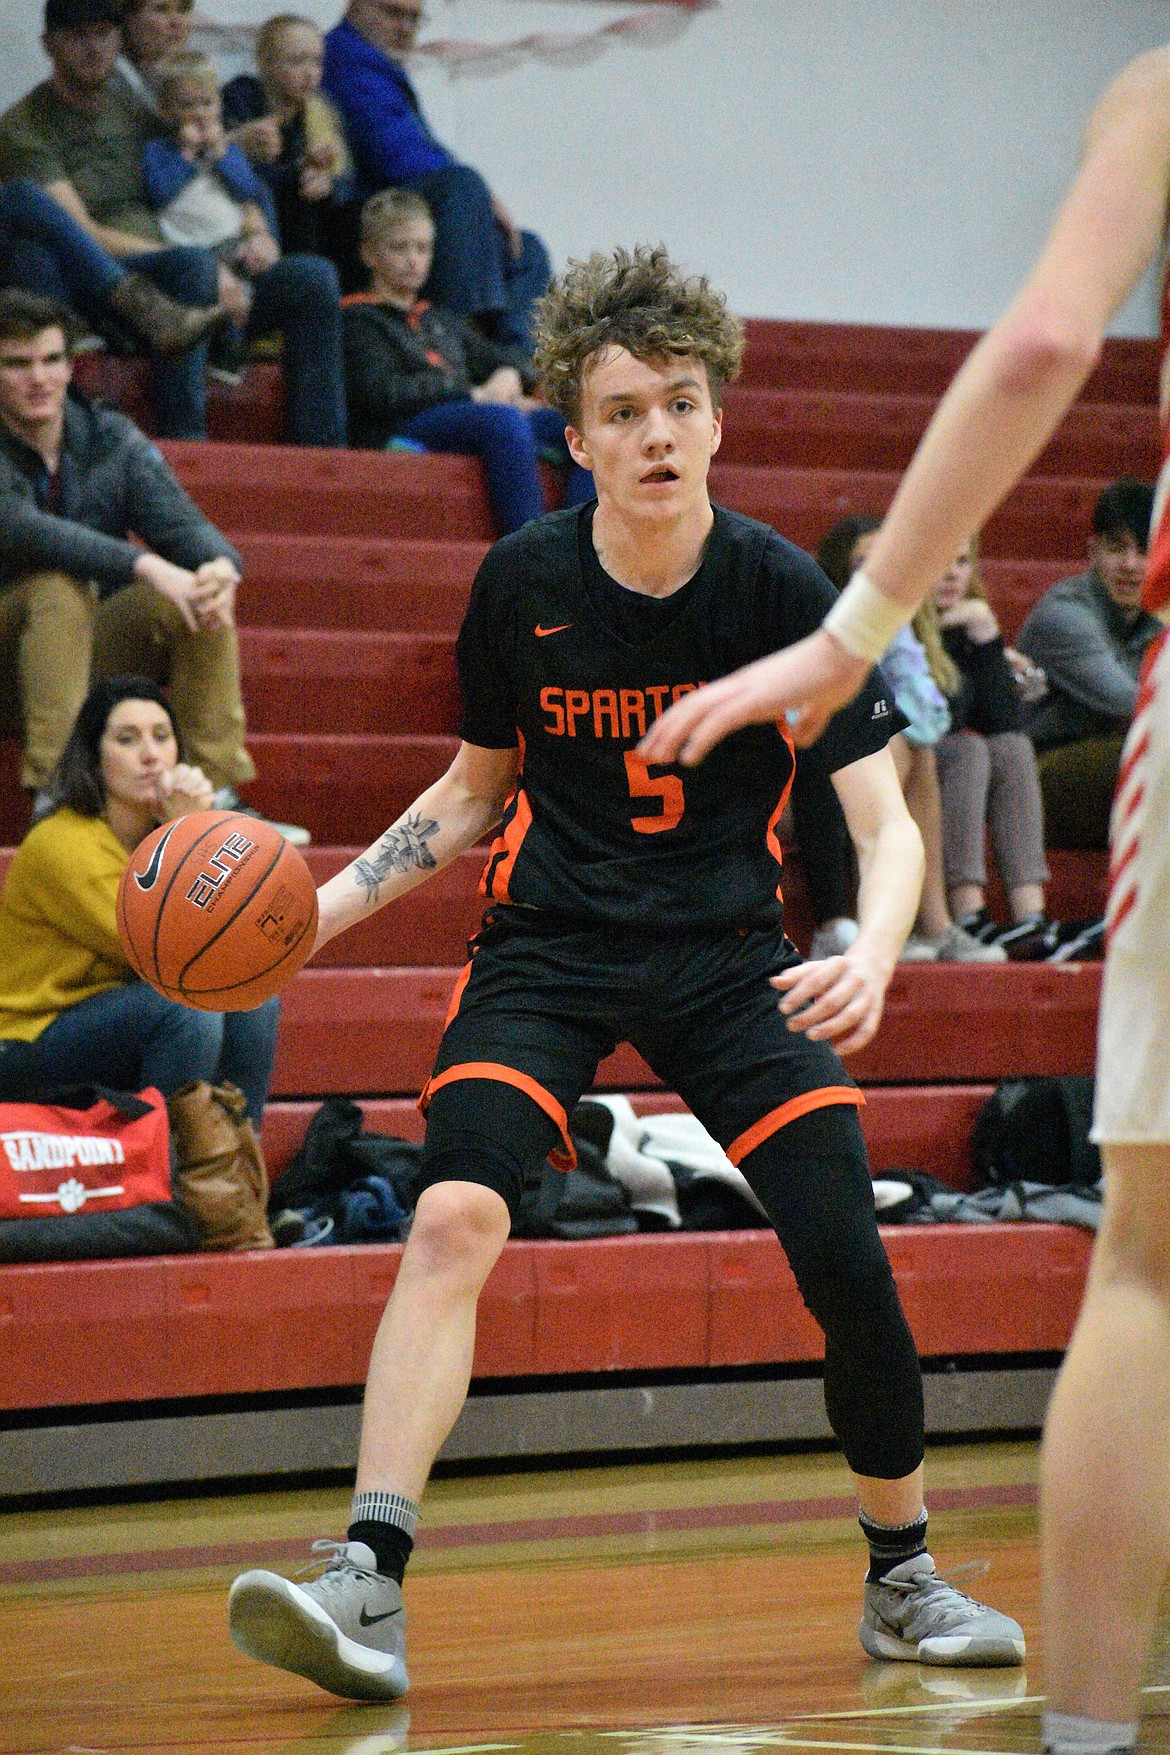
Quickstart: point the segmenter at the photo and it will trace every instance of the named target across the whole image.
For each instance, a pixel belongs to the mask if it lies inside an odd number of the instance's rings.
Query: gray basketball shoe
[[[318,1540],[312,1549],[323,1557],[309,1566],[325,1568],[317,1579],[302,1585],[265,1570],[251,1570],[235,1579],[229,1595],[229,1628],[234,1645],[246,1654],[268,1664],[299,1674],[342,1697],[364,1700],[398,1699],[410,1686],[405,1663],[406,1618],[401,1590],[396,1581],[377,1572],[374,1552],[363,1543]]]
[[[891,1570],[882,1581],[864,1585],[864,1606],[858,1634],[863,1648],[871,1657],[941,1665],[966,1666],[1019,1665],[1025,1657],[1025,1642],[1021,1628],[1014,1620],[972,1599],[938,1576],[930,1554],[922,1554]]]

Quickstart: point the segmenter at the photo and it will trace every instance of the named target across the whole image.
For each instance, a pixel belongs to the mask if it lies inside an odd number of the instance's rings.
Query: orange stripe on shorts
[[[732,1164],[737,1165],[763,1142],[789,1123],[806,1114],[824,1107],[842,1104],[864,1107],[865,1099],[859,1088],[851,1087],[825,1087],[801,1094],[769,1112],[732,1142],[726,1149],[726,1155]]]
[[[555,1168],[566,1171],[577,1168],[577,1155],[568,1131],[568,1117],[563,1107],[548,1091],[529,1075],[501,1063],[471,1062],[453,1065],[429,1080],[418,1100],[418,1107],[425,1114],[432,1095],[446,1084],[465,1079],[490,1079],[510,1085],[528,1095],[559,1129],[564,1146],[563,1151],[550,1152],[549,1159]]]

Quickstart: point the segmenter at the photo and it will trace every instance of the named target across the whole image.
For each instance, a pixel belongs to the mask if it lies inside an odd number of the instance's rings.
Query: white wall
[[[1074,165],[1080,133],[1097,92],[1131,55],[1170,36],[1170,6],[1163,0],[721,0],[664,42],[616,37],[587,62],[530,58],[507,70],[451,74],[433,63],[420,64],[416,80],[433,127],[461,157],[479,166],[520,219],[544,234],[557,261],[610,243],[664,239],[680,260],[710,273],[742,314],[980,327],[991,321],[1025,272]],[[551,30],[586,31],[637,11],[637,0],[434,0],[423,36],[498,39]],[[44,73],[37,0],[0,0],[0,104],[6,105]],[[225,22],[257,22],[279,7],[270,0],[200,0],[200,11]],[[1152,333],[1157,303],[1147,284],[1114,325],[1118,333]],[[298,0],[299,9],[328,25],[342,0]]]

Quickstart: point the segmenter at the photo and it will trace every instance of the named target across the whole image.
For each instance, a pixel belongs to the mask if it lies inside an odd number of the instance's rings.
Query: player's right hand
[[[655,722],[640,743],[638,752],[647,763],[696,765],[728,734],[750,724],[786,719],[797,746],[813,744],[833,714],[856,695],[871,667],[865,659],[853,658],[827,630],[821,629],[804,639],[683,697]]]

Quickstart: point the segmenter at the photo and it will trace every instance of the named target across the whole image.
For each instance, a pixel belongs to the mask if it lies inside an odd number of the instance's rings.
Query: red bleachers
[[[847,468],[902,471],[908,464],[938,401],[929,395],[744,388],[734,384],[725,394],[720,462],[761,467]],[[1030,469],[1032,475],[1107,478],[1123,473],[1152,478],[1160,460],[1156,409],[1148,405],[1081,402],[1071,411]]]
[[[1025,1073],[1088,1072],[1093,1065],[1099,965],[996,965],[974,972],[961,964],[901,966],[888,988],[882,1029],[870,1045],[850,1060],[850,1071],[860,1083],[948,1081],[957,1078],[985,1081]],[[345,1092],[418,1092],[430,1072],[458,968],[431,967],[312,968],[303,971],[285,997],[273,1088],[277,1094]],[[598,1085],[611,1089],[637,1088],[657,1082],[633,1049],[623,1045],[599,1068]]]
[[[75,1407],[336,1388],[362,1382],[379,1317],[398,1269],[398,1246],[372,1246],[0,1268],[0,1406],[8,1410]],[[784,1256],[769,1233],[750,1232],[604,1238],[583,1244],[514,1241],[507,1246],[479,1301],[473,1371],[477,1378],[516,1379],[614,1371],[653,1371],[810,1362],[822,1357],[821,1337],[802,1302]],[[1046,1353],[1066,1345],[1082,1291],[1089,1235],[1054,1225],[889,1227],[883,1233],[910,1325],[922,1355]]]
[[[960,1191],[974,1187],[969,1148],[970,1127],[994,1088],[984,1083],[930,1085],[882,1086],[871,1088],[860,1116],[874,1175],[891,1175],[908,1167],[928,1167],[931,1174]],[[275,1099],[265,1111],[262,1138],[267,1164],[273,1180],[288,1166],[299,1147],[318,1104],[312,1099]],[[359,1099],[364,1132],[385,1133],[416,1142],[423,1138],[424,1122],[413,1097],[380,1097]],[[632,1107],[640,1115],[682,1111],[682,1101],[673,1093],[660,1088],[629,1094]]]
[[[472,579],[492,534],[481,474],[470,459],[296,450],[272,443],[280,424],[280,370],[257,364],[238,390],[211,397],[213,443],[165,446],[184,483],[242,550],[247,573],[239,604],[249,740],[260,774],[249,801],[270,814],[311,826],[310,864],[320,881],[376,836],[450,759],[459,711],[453,644]],[[358,1383],[399,1254],[394,1248],[370,1248],[0,1270],[0,1407],[29,1408],[336,1387]],[[509,1245],[482,1301],[474,1369],[482,1377],[799,1363],[819,1357],[819,1341],[773,1238],[756,1232]],[[840,515],[882,512],[936,400],[974,337],[845,325],[751,323],[744,380],[730,392],[713,493],[811,548]],[[477,850],[331,945],[289,988],[264,1139],[273,1173],[289,1161],[321,1096],[338,1092],[361,1098],[368,1127],[420,1137],[414,1096],[428,1072],[454,977],[479,918]],[[850,1067],[870,1096],[862,1118],[876,1171],[910,1165],[967,1187],[970,1127],[994,1080],[1007,1074],[1091,1070],[1099,966],[905,967],[894,976],[880,1036]],[[1079,403],[984,535],[984,579],[1009,636],[1044,588],[1080,564],[1091,506],[1105,478],[1154,471],[1156,349],[1146,342],[1111,342]],[[928,1356],[1037,1353],[1065,1345],[1082,1286],[1088,1238],[1060,1227],[990,1225],[887,1230],[886,1241],[917,1342]],[[1103,856],[1052,855],[1051,911],[1072,919],[1100,911]],[[623,1047],[601,1067],[599,1085],[631,1092],[639,1109],[678,1106],[632,1049]],[[91,389],[118,390],[145,411],[143,363],[88,357],[78,374]],[[16,841],[26,822],[12,743],[0,744],[0,841]],[[784,875],[792,933],[806,944],[810,925],[798,861]]]
[[[820,391],[942,395],[977,338],[974,332],[844,323],[748,320],[743,372],[739,381],[744,387],[797,388]],[[1100,361],[1084,387],[1081,400],[1153,405],[1157,400],[1158,346],[1153,340],[1126,338],[1106,341]]]

